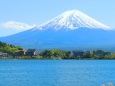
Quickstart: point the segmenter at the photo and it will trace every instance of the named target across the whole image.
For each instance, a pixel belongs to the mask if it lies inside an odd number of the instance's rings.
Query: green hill
[[[2,42],[0,40],[0,52],[7,53],[11,55],[14,55],[14,51],[19,50],[23,50],[23,48],[19,46],[15,46],[11,44],[6,44],[8,43]]]

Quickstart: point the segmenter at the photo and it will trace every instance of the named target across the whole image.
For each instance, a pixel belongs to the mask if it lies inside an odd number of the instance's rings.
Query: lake
[[[102,84],[106,84],[106,86],[108,86],[107,84],[108,82],[112,82],[115,86],[115,60],[0,60],[0,86],[102,86]]]

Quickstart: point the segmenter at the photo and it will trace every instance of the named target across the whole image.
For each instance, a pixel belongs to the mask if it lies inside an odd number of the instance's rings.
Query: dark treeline
[[[42,59],[115,59],[115,53],[107,52],[103,50],[97,50],[87,51],[85,52],[81,50],[68,51],[56,50],[44,50],[46,51],[42,51],[39,55],[40,55]]]

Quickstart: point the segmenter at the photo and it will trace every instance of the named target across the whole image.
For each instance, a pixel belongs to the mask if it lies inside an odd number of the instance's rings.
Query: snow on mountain
[[[40,25],[39,25],[37,29],[43,30],[44,29],[52,28],[57,30],[62,28],[69,29],[73,30],[79,28],[85,28],[83,27],[89,28],[102,29],[107,30],[111,30],[111,28],[97,21],[85,14],[77,10],[69,10],[71,11],[67,11],[63,13],[49,21]]]

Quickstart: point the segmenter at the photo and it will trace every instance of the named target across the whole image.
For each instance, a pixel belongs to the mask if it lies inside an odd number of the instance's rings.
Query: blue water
[[[102,84],[106,84],[108,82],[112,82],[115,86],[115,61],[113,60],[0,60],[0,86],[102,86]]]

